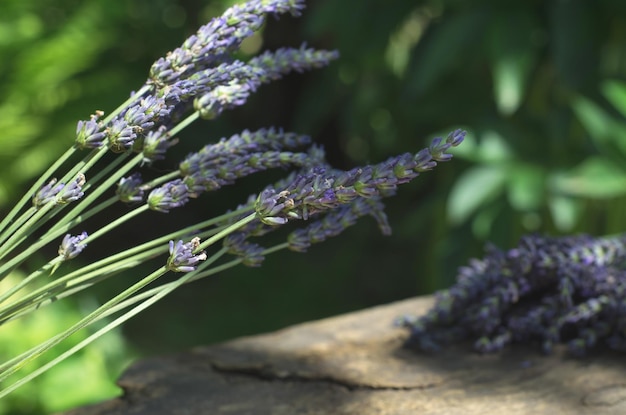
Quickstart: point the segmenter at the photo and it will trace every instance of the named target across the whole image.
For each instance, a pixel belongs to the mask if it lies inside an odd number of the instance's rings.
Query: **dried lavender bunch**
[[[381,163],[344,172],[329,167],[322,148],[312,144],[310,137],[273,128],[242,132],[205,145],[178,162],[178,169],[146,182],[142,179],[141,168],[168,157],[168,149],[180,142],[177,135],[193,121],[214,119],[224,111],[241,105],[262,85],[279,79],[286,74],[324,67],[338,56],[337,52],[300,47],[265,52],[244,62],[233,56],[242,41],[260,28],[268,15],[300,14],[304,5],[302,0],[253,0],[231,8],[201,28],[181,46],[155,62],[144,85],[107,116],[101,110],[77,124],[75,143],[35,184],[0,223],[0,280],[15,271],[31,255],[50,245],[56,245],[58,255],[4,291],[0,291],[0,326],[61,301],[139,264],[154,263],[154,271],[128,283],[128,287],[93,310],[63,332],[0,364],[0,383],[4,384],[26,364],[37,360],[66,339],[105,318],[109,322],[66,351],[37,366],[34,371],[0,390],[0,398],[140,312],[180,286],[239,264],[259,266],[267,254],[285,249],[304,253],[311,244],[336,236],[363,216],[374,216],[384,234],[391,233],[380,199],[394,195],[396,188],[451,157],[448,151],[462,142],[466,132],[457,129],[445,139],[435,138],[430,146],[415,154],[403,154]],[[101,259],[70,269],[64,264],[92,247],[98,238],[132,224],[132,220],[150,210],[164,214],[175,214],[178,209],[205,193],[236,183],[238,179],[271,168],[292,172],[232,211],[194,223],[120,252],[117,247],[103,247]],[[267,248],[251,241],[289,222],[312,219],[304,227],[293,231],[283,243]],[[114,218],[107,207],[120,202],[130,205],[126,213]],[[106,225],[92,230],[87,220],[97,214]],[[177,273],[173,281],[160,282],[167,273]],[[77,163],[70,158],[83,151],[86,155]]]
[[[524,236],[516,248],[504,251],[490,245],[483,260],[471,260],[469,265],[459,269],[456,284],[449,289],[437,294],[435,306],[425,315],[420,317],[403,317],[397,322],[411,331],[408,345],[427,351],[438,350],[441,345],[466,339],[474,340],[474,349],[483,353],[497,352],[510,343],[540,343],[544,352],[550,353],[556,343],[566,343],[571,353],[580,357],[601,343],[615,350],[626,350],[626,235],[598,238],[585,235],[556,237]]]

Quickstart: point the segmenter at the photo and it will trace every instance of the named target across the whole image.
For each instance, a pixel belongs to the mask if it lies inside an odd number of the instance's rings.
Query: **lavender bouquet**
[[[581,357],[601,343],[617,351],[626,351],[626,236],[595,238],[585,235],[555,238],[534,235],[521,238],[519,246],[505,252],[489,244],[485,257],[459,269],[457,283],[448,290],[438,293],[435,306],[425,315],[420,317],[403,317],[397,322],[410,330],[408,345],[427,351],[438,350],[442,345],[469,339],[474,342],[474,349],[482,353],[492,353],[500,350],[510,343],[538,343],[545,353],[550,353],[557,344],[565,343],[573,355]]]
[[[338,57],[337,52],[306,48],[286,48],[266,52],[245,62],[233,57],[243,40],[262,27],[267,15],[299,15],[304,7],[303,0],[254,0],[231,8],[201,28],[180,47],[154,62],[144,85],[109,115],[97,110],[89,119],[78,122],[74,145],[49,168],[0,223],[0,278],[6,278],[35,252],[50,244],[58,246],[58,255],[0,293],[0,324],[15,320],[93,286],[121,272],[149,262],[156,264],[153,270],[52,338],[0,364],[0,380],[4,385],[0,398],[37,376],[186,283],[206,277],[239,264],[259,266],[267,254],[285,249],[304,253],[310,245],[339,234],[362,216],[373,216],[384,235],[390,232],[381,199],[394,195],[398,186],[450,159],[449,149],[462,143],[465,133],[457,129],[445,139],[435,138],[430,146],[414,154],[406,153],[383,162],[342,172],[328,165],[322,149],[312,144],[310,137],[273,128],[245,131],[210,143],[181,160],[177,170],[144,182],[140,169],[166,157],[168,149],[178,142],[177,134],[194,121],[215,119],[224,111],[241,105],[262,85],[288,74],[323,67]],[[292,170],[285,178],[262,189],[229,212],[187,226],[125,250],[107,252],[99,259],[71,270],[66,264],[101,236],[118,231],[147,210],[161,212],[165,218],[200,195],[234,183],[240,178],[271,168]],[[272,247],[261,247],[255,239],[292,222],[303,224],[289,234],[284,242]],[[88,219],[109,214],[111,204],[126,203],[133,208],[119,217],[107,217],[107,226],[87,230]],[[51,349],[76,333],[87,329],[99,323],[81,342],[48,359]],[[36,370],[7,385],[9,378],[30,362],[36,362]],[[180,277],[161,282],[164,274],[179,273]]]

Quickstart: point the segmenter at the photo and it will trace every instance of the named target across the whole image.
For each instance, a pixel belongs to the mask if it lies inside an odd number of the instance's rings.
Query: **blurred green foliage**
[[[439,0],[351,1],[311,0],[302,18],[270,20],[262,36],[248,42],[244,54],[307,42],[314,47],[339,49],[342,58],[324,70],[292,77],[262,88],[247,105],[210,124],[200,123],[184,131],[171,159],[153,168],[163,170],[174,168],[177,159],[207,142],[246,129],[274,125],[309,134],[325,146],[331,162],[341,169],[378,161],[396,153],[419,150],[432,137],[462,126],[471,132],[454,160],[423,176],[386,203],[395,235],[384,239],[368,221],[304,254],[284,253],[268,258],[260,269],[242,269],[185,287],[126,325],[125,337],[144,354],[177,350],[197,344],[226,339],[424,293],[447,286],[453,281],[456,267],[479,254],[486,239],[504,247],[512,246],[521,234],[532,232],[610,234],[626,230],[626,77],[626,3],[619,0],[479,1]],[[71,144],[76,121],[99,109],[110,111],[143,82],[152,61],[178,45],[200,25],[235,1],[138,0],[112,3],[104,0],[3,0],[0,9],[0,209],[5,210],[21,189]],[[270,174],[202,199],[185,211],[185,218],[173,212],[165,219],[176,227],[232,207],[275,177]],[[162,216],[152,216],[108,243],[128,242],[164,221]],[[123,287],[124,278],[102,289],[101,298]]]

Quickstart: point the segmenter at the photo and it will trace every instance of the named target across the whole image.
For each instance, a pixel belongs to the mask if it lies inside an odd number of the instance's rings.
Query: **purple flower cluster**
[[[349,204],[330,211],[320,219],[303,228],[298,229],[291,233],[287,239],[290,250],[298,252],[306,252],[309,247],[313,244],[322,242],[331,237],[337,236],[349,227],[355,224],[357,219],[363,216],[369,215],[375,218],[383,235],[391,235],[391,229],[384,211],[384,206],[379,197],[369,198],[370,199],[360,198],[355,200]]]
[[[268,128],[270,129],[262,129],[252,132],[245,130],[239,134],[234,135],[228,138],[223,138],[216,143],[208,144],[199,151],[188,155],[178,166],[182,176],[190,176],[197,172],[217,167],[225,160],[256,153],[260,153],[268,151],[277,151],[286,150],[291,151],[303,148],[311,144],[311,140],[309,136],[285,132],[281,129]]]
[[[168,270],[176,272],[190,272],[195,270],[200,262],[205,261],[207,257],[205,251],[195,252],[200,244],[200,239],[196,237],[189,242],[185,243],[182,240],[178,240],[175,244],[174,240],[169,242],[169,256],[166,266]]]
[[[187,185],[182,180],[178,179],[167,183],[162,186],[151,191],[147,198],[148,207],[152,210],[167,213],[172,209],[180,207],[187,203],[190,197]]]
[[[375,218],[383,235],[389,235],[391,231],[381,199],[394,193],[398,184],[406,183],[423,172],[434,168],[438,161],[447,161],[452,156],[446,151],[462,142],[465,135],[465,131],[455,130],[444,140],[436,137],[430,146],[413,155],[407,154],[392,158],[378,165],[362,167],[345,172],[330,168],[323,159],[323,151],[314,147],[312,159],[320,159],[309,167],[292,173],[284,179],[273,185],[269,186],[258,195],[249,199],[247,204],[239,207],[251,206],[256,212],[257,219],[226,238],[224,244],[229,253],[239,256],[245,265],[258,266],[263,260],[263,248],[248,241],[250,237],[257,237],[265,234],[294,219],[308,220],[314,218],[308,225],[289,234],[287,238],[287,247],[292,251],[305,252],[312,244],[322,242],[328,238],[336,236],[355,223],[358,218],[369,215]],[[238,218],[232,218],[225,225],[234,223]]]
[[[88,237],[87,232],[82,232],[81,234],[74,236],[66,234],[61,243],[58,249],[58,254],[65,260],[74,258],[84,250],[87,246],[87,244],[82,242]]]
[[[273,14],[277,16],[281,14],[289,13],[294,16],[299,16],[304,6],[304,0],[254,0],[243,4],[231,7],[221,16],[213,19],[207,24],[201,27],[196,34],[187,39],[181,47],[176,49],[157,61],[150,70],[150,81],[158,86],[171,84],[205,68],[215,66],[229,54],[237,50],[243,40],[259,30],[265,20],[265,14]]]
[[[408,343],[426,351],[437,350],[440,345],[466,339],[473,339],[475,350],[485,353],[498,351],[510,343],[540,343],[544,352],[549,353],[557,343],[567,343],[570,352],[576,355],[583,355],[599,343],[603,343],[616,350],[626,350],[626,269],[626,237],[598,238],[583,235],[557,238],[534,236],[523,237],[518,247],[504,252],[490,245],[483,260],[472,260],[468,266],[460,268],[456,284],[448,290],[437,294],[435,306],[425,316],[400,318],[399,324],[409,329],[411,334]]]
[[[288,13],[297,17],[304,6],[303,0],[253,0],[243,4],[231,7],[220,17],[214,19],[185,41],[183,45],[155,62],[150,71],[149,79],[131,104],[110,121],[98,121],[104,115],[100,110],[87,121],[80,121],[77,126],[76,148],[99,148],[105,145],[113,152],[123,152],[131,150],[143,153],[145,162],[163,159],[164,151],[176,142],[168,138],[167,132],[175,120],[180,119],[193,107],[202,118],[214,119],[225,110],[241,105],[246,102],[248,96],[262,84],[278,79],[283,75],[292,71],[300,72],[326,65],[337,56],[337,52],[319,51],[303,47],[299,49],[281,49],[275,52],[267,52],[247,62],[238,61],[231,56],[239,47],[242,41],[261,28],[267,14],[277,15]]]
[[[216,86],[212,90],[201,96],[194,101],[194,107],[204,119],[213,119],[217,117],[226,109],[231,109],[244,104],[251,93],[263,84],[281,78],[286,74],[292,71],[300,72],[325,66],[332,60],[338,58],[338,53],[334,51],[320,51],[303,47],[298,49],[290,48],[285,48],[272,52],[266,52],[261,55],[250,60],[247,65],[241,67],[231,75],[231,79],[226,83]]]
[[[79,199],[84,195],[82,188],[87,180],[83,174],[78,174],[75,180],[66,185],[63,183],[57,183],[57,179],[53,179],[46,185],[42,186],[40,190],[32,197],[32,203],[35,208],[40,208],[50,202],[54,201],[55,204],[61,205],[70,203]]]
[[[137,203],[143,201],[144,193],[144,189],[141,188],[142,182],[141,173],[136,172],[125,178],[120,179],[116,193],[120,201],[127,203]]]
[[[203,192],[216,190],[226,185],[231,185],[238,179],[260,171],[275,168],[304,167],[318,164],[324,160],[317,157],[324,154],[316,147],[312,147],[311,152],[290,152],[272,151],[258,152],[221,158],[219,164],[212,162],[203,163],[201,167],[192,170],[183,178],[183,182],[189,187],[191,197],[196,197]]]

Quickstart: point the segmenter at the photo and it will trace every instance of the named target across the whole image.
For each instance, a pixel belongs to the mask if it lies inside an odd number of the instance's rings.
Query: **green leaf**
[[[422,94],[434,86],[457,65],[459,61],[464,59],[463,55],[469,52],[468,44],[474,43],[484,34],[484,27],[485,13],[478,10],[462,14],[452,15],[432,26],[432,28],[418,45],[418,52],[413,55],[407,73],[412,75],[408,81],[409,88],[414,93]],[[419,45],[423,45],[421,51]]]
[[[504,115],[509,115],[515,112],[521,104],[526,91],[527,82],[536,60],[537,48],[529,34],[537,28],[530,13],[516,10],[499,13],[499,18],[493,20],[488,38],[490,40],[489,51],[491,55],[495,101],[499,112]]]
[[[507,175],[506,169],[499,166],[482,166],[471,168],[465,171],[457,180],[452,189],[449,197],[447,206],[448,216],[451,222],[457,224],[461,223],[468,219],[476,210],[490,200],[497,196],[503,191]]]
[[[556,76],[558,80],[564,82],[577,89],[588,85],[598,72],[598,65],[601,60],[602,42],[597,25],[604,18],[603,11],[595,2],[575,1],[556,1],[550,3],[550,24],[549,28],[551,57],[557,71]]]
[[[518,211],[533,211],[539,209],[543,201],[544,195],[545,174],[543,169],[537,166],[525,164],[520,164],[513,167],[510,171],[507,188],[509,201],[512,207]]]
[[[492,130],[486,130],[481,137],[478,152],[478,156],[483,163],[490,163],[507,161],[513,158],[514,156],[511,149],[503,136],[496,131]]]
[[[626,156],[626,125],[622,122],[616,120],[598,105],[594,102],[581,96],[572,100],[572,108],[577,117],[599,149],[608,155],[613,155],[616,150]]]
[[[552,191],[563,195],[599,199],[612,198],[626,194],[626,172],[622,168],[606,158],[596,157],[589,157],[585,161],[568,173],[553,176],[550,182]]]
[[[604,95],[611,104],[626,118],[626,83],[621,81],[613,80],[607,80],[602,83],[601,88]]]
[[[555,227],[562,232],[568,232],[573,229],[582,211],[582,202],[581,200],[565,196],[553,196],[548,199],[548,204]]]

